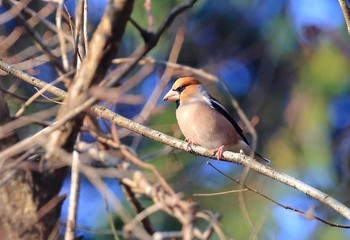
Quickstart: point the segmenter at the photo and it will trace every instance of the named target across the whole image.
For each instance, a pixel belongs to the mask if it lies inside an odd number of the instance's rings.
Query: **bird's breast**
[[[180,129],[185,137],[190,140],[199,145],[209,148],[217,148],[223,145],[231,145],[237,143],[240,139],[234,128],[230,122],[221,114],[217,111],[209,106],[205,103],[187,103],[189,104],[179,106],[176,111],[176,115],[177,119]]]

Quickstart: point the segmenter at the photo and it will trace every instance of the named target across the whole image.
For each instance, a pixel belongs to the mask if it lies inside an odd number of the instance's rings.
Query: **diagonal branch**
[[[350,33],[350,8],[348,4],[348,0],[338,0],[340,6],[343,13],[346,24],[348,31],[349,35]]]
[[[242,181],[238,179],[235,179],[226,174],[221,170],[216,167],[211,163],[207,162],[209,165],[221,174],[232,181],[245,188],[242,190],[248,190],[255,193],[260,196],[270,201],[283,208],[297,212],[307,217],[313,218],[321,222],[331,226],[334,227],[350,229],[350,226],[348,225],[333,223],[319,217],[311,213],[303,211],[293,207],[285,205],[258,191],[258,190],[247,185]],[[242,191],[241,189],[237,191]]]
[[[332,197],[313,187],[293,177],[253,160],[252,158],[240,153],[236,153],[225,151],[222,159],[223,161],[235,163],[247,166],[254,171],[280,182],[302,192],[311,197],[323,203],[331,208],[350,221],[350,209]],[[213,155],[212,150],[199,146],[193,146],[189,149],[186,142],[180,140],[132,121],[101,106],[94,105],[91,110],[99,116],[121,127],[125,128],[161,143],[171,146],[179,150],[210,158],[216,158]],[[19,70],[11,68],[11,72],[16,74],[20,79],[30,83],[39,87],[43,87],[46,83],[27,74]],[[65,94],[58,94],[58,87],[51,86],[48,88],[48,92],[64,98]],[[0,69],[7,70],[9,69],[8,65],[1,61],[0,62]],[[6,153],[13,150],[9,148],[0,153],[0,161]]]

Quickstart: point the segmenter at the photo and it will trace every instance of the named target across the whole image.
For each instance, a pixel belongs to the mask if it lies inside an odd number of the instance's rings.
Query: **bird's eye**
[[[181,93],[185,88],[185,86],[181,85],[183,86],[180,86],[176,89],[174,90],[177,91],[179,93]]]

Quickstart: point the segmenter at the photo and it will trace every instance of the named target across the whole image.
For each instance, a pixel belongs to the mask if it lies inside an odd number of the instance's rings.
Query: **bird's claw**
[[[213,150],[213,154],[214,156],[217,152],[217,160],[219,161],[221,159],[224,147],[224,145],[222,145],[222,146],[218,148]]]
[[[197,145],[195,142],[189,139],[186,139],[187,142],[188,140],[187,147],[188,148],[191,150],[192,150],[192,147],[190,146]]]

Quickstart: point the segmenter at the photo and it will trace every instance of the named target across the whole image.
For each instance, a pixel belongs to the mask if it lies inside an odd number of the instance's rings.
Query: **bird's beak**
[[[179,96],[180,97],[178,92],[171,89],[170,89],[164,97],[163,96],[163,101],[175,102],[179,100]]]

